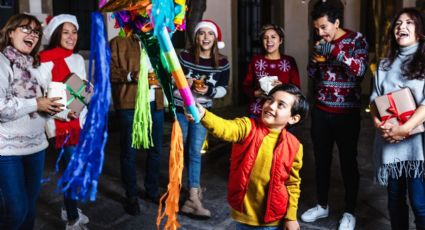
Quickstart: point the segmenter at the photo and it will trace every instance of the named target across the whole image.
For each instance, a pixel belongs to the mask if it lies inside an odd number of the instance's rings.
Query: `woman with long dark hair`
[[[194,32],[194,46],[189,50],[182,51],[179,55],[179,60],[187,79],[196,102],[207,108],[213,107],[213,99],[224,97],[227,93],[229,77],[229,63],[226,57],[220,54],[218,50],[224,46],[220,29],[212,20],[202,20],[196,26]],[[201,166],[201,151],[202,145],[206,136],[206,129],[199,123],[192,123],[187,120],[184,113],[184,105],[183,100],[177,88],[174,91],[174,97],[177,113],[177,118],[182,129],[184,141],[184,147],[187,161],[188,183],[190,196],[181,209],[182,212],[191,216],[203,218],[208,218],[212,215],[209,210],[203,207],[201,200],[202,198],[200,182]]]
[[[44,167],[45,151],[48,145],[44,130],[48,114],[52,115],[61,111],[59,103],[54,102],[60,98],[44,98],[38,80],[37,72],[34,68],[35,62],[35,56],[40,46],[42,34],[40,22],[33,15],[19,14],[11,17],[0,31],[0,201],[0,229],[33,229],[36,210],[36,203],[40,188],[40,183]]]
[[[264,97],[268,92],[264,91],[260,84],[261,79],[269,77],[274,77],[278,78],[271,83],[272,86],[279,84],[286,83],[294,84],[300,89],[300,77],[295,59],[291,56],[285,55],[281,52],[284,36],[284,31],[281,27],[274,24],[267,24],[262,27],[260,34],[260,40],[262,44],[263,54],[253,56],[248,67],[248,73],[243,82],[243,90],[250,100],[249,105],[249,115],[257,117],[261,114],[262,102]]]
[[[86,76],[85,63],[83,57],[74,51],[77,46],[79,25],[75,16],[67,14],[61,14],[52,18],[44,30],[48,44],[47,48],[40,53],[40,57],[41,65],[39,69],[44,79],[45,89],[50,82],[57,82],[61,83],[65,82],[70,73],[74,73],[83,80],[86,80]],[[55,137],[55,145],[56,149],[64,148],[63,161],[63,165],[66,167],[70,161],[75,148],[78,143],[81,129],[85,120],[87,110],[85,107],[78,117],[70,109],[66,109],[61,113],[67,113],[60,119],[56,118],[47,120],[47,132],[50,133],[51,137]],[[86,229],[86,225],[89,221],[88,217],[83,214],[81,210],[77,208],[77,200],[69,194],[64,194],[64,207],[61,211],[61,219],[67,222],[66,227],[67,230],[75,230]]]
[[[406,8],[398,13],[392,23],[387,37],[388,49],[386,56],[379,64],[374,80],[373,91],[371,97],[371,109],[374,125],[377,130],[375,139],[374,152],[377,163],[377,178],[380,184],[387,186],[388,196],[388,206],[392,229],[409,229],[409,210],[406,195],[408,194],[410,202],[414,214],[417,229],[425,229],[425,191],[424,170],[424,133],[409,135],[412,130],[425,121],[425,18],[423,14],[414,8]],[[417,108],[411,117],[403,125],[393,125],[388,122],[383,123],[381,118],[377,112],[377,108],[374,102],[375,98],[403,88],[409,88],[417,104]]]

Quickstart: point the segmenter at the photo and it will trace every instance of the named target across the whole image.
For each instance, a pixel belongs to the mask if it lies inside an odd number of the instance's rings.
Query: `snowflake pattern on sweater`
[[[365,74],[368,60],[368,45],[365,38],[361,33],[345,30],[346,32],[342,37],[332,42],[335,47],[324,62],[319,62],[315,63],[310,61],[308,65],[308,76],[313,79],[315,83],[315,91],[316,107],[328,112],[341,113],[346,113],[360,109],[361,103],[361,89],[360,84]]]
[[[246,93],[250,100],[249,107],[249,113],[253,115],[259,116],[261,114],[262,104],[261,98],[254,98],[254,91],[260,88],[259,81],[261,78],[269,76],[277,76],[279,81],[283,83],[290,83],[300,87],[300,78],[297,66],[294,58],[290,56],[285,55],[281,55],[281,59],[273,60],[267,59],[263,56],[257,56],[253,57],[249,65],[248,73],[244,80],[243,85],[244,92]]]

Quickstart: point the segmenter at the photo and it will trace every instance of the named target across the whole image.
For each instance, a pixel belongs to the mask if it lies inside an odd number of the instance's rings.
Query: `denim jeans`
[[[415,216],[415,221],[417,229],[425,229],[425,183],[423,177],[415,178],[411,178],[403,175],[397,179],[389,177],[387,189],[388,193],[388,207],[390,216],[391,226],[393,230],[402,230],[409,229],[409,210],[407,204],[407,200],[406,193],[408,192],[411,207]]]
[[[123,109],[116,111],[120,126],[120,144],[121,152],[120,156],[121,172],[121,176],[124,188],[126,192],[126,196],[129,197],[137,196],[137,183],[135,158],[138,151],[131,147],[132,141],[132,127],[134,115],[134,109]],[[154,146],[146,150],[147,156],[145,166],[146,170],[144,184],[145,189],[148,196],[154,198],[160,195],[159,190],[160,162],[160,156],[162,144],[163,132],[164,113],[163,109],[157,111],[155,102],[150,102],[151,109],[152,123],[152,137]]]
[[[275,230],[284,229],[280,226],[254,226],[243,224],[235,221],[236,225],[235,229],[238,230]]]
[[[0,229],[6,229],[10,230],[21,229],[25,230],[29,229],[33,229],[36,210],[36,203],[41,185],[41,180],[44,167],[45,154],[45,150],[33,154],[22,156],[0,156]]]
[[[206,128],[200,123],[193,123],[188,121],[183,113],[177,112],[177,118],[182,130],[183,136],[185,155],[186,162],[188,175],[188,180],[189,188],[200,188],[201,159],[201,154],[200,152],[207,133]]]
[[[356,112],[345,114],[330,113],[314,107],[312,114],[312,120],[311,133],[315,158],[317,195],[319,204],[325,207],[328,203],[328,194],[330,183],[330,171],[332,160],[332,155],[334,142],[338,148],[340,165],[341,165],[341,172],[345,189],[345,212],[354,213],[357,199],[359,184],[359,176],[357,158],[357,149],[360,127],[360,113]]]
[[[70,193],[64,193],[64,204],[67,215],[68,222],[76,221],[79,217],[77,204],[77,200],[71,198]],[[71,159],[73,152],[76,147],[74,146],[66,146],[65,148],[64,146],[64,151],[62,159],[63,165],[63,169],[65,170],[69,163]]]

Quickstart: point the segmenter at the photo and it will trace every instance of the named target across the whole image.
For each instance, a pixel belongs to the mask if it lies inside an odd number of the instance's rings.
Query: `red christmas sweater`
[[[290,83],[295,85],[300,88],[300,78],[297,66],[294,58],[290,56],[285,55],[281,55],[281,59],[273,60],[267,59],[262,55],[257,55],[252,58],[248,68],[248,73],[243,82],[243,89],[246,94],[249,98],[249,113],[255,115],[259,116],[261,113],[261,108],[262,106],[260,98],[254,98],[254,91],[260,88],[259,79],[266,76],[277,76],[279,81],[283,83]]]
[[[347,32],[341,37],[331,43],[335,46],[324,62],[319,62],[315,63],[310,60],[308,67],[308,76],[314,80],[315,106],[320,109],[328,112],[337,113],[347,113],[359,111],[361,104],[361,88],[360,83],[363,78],[367,68],[368,56],[368,45],[365,38],[361,33],[344,30]]]

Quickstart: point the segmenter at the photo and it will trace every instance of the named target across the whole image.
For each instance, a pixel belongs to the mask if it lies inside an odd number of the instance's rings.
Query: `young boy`
[[[207,128],[210,133],[226,141],[233,142],[228,189],[228,201],[232,209],[232,217],[236,222],[236,229],[261,229],[268,225],[270,229],[281,229],[296,230],[300,228],[297,219],[297,210],[301,179],[299,174],[302,164],[303,148],[299,141],[291,133],[287,132],[286,127],[294,125],[302,120],[308,112],[308,105],[305,98],[296,86],[288,84],[283,84],[275,87],[271,90],[263,106],[261,117],[257,119],[252,119],[245,117],[232,120],[225,120],[199,106],[199,110],[202,124]]]

